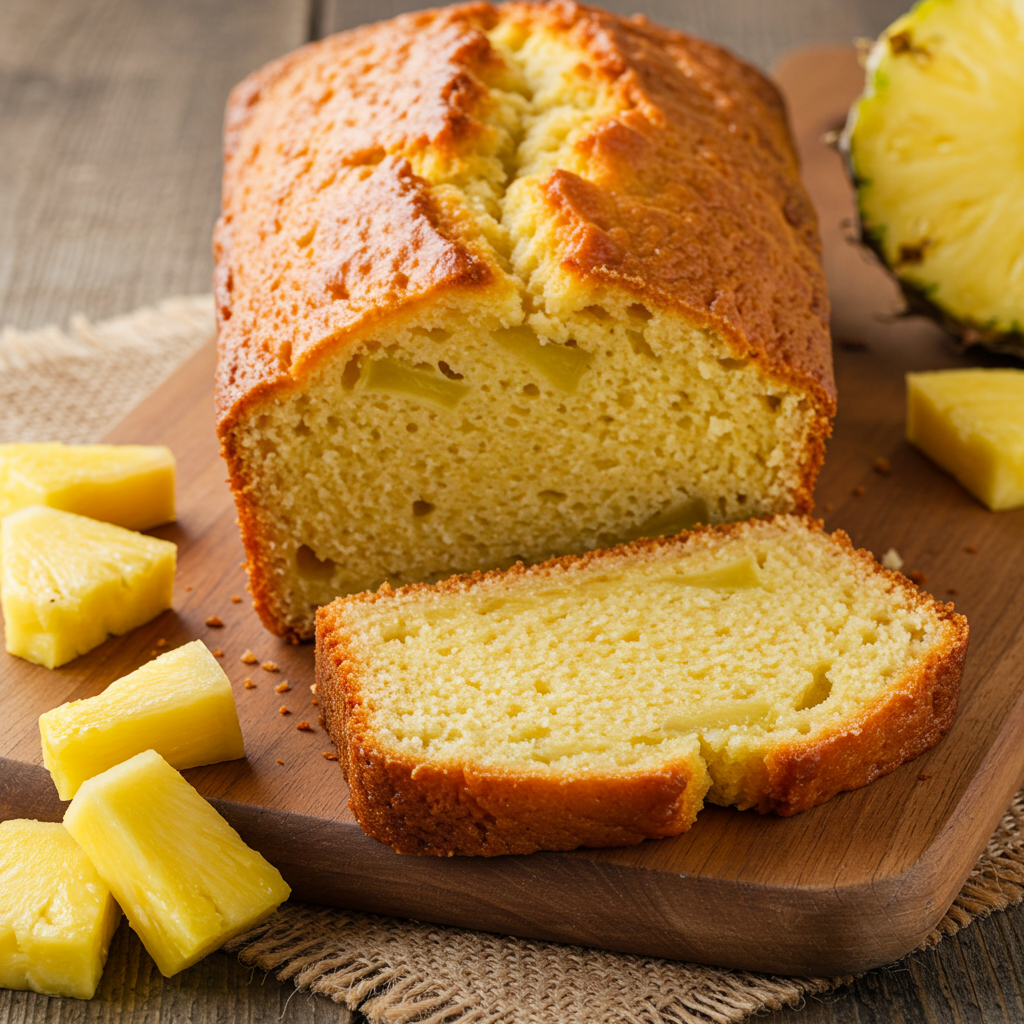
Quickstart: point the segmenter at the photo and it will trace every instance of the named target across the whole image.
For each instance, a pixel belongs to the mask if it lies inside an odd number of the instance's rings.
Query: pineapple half
[[[291,894],[277,869],[244,843],[231,826],[156,752],[150,749],[84,782],[65,813],[64,825],[88,855],[122,908],[164,977],[173,976],[268,916]]]
[[[19,819],[0,822],[0,988],[30,990],[49,995],[89,999],[94,995],[106,960],[109,944],[121,916],[120,908],[83,850],[60,823]]]
[[[181,769],[244,757],[243,740],[232,690],[227,675],[202,641],[197,640],[169,652],[109,685],[100,695],[64,704],[42,715],[39,722],[44,762],[52,777],[62,800],[72,799],[84,781],[148,749],[154,749],[174,767]]]
[[[31,506],[0,519],[0,595],[4,617],[7,652],[54,669],[99,645],[111,634],[120,635],[147,622],[171,606],[176,558],[176,545],[107,523],[42,506]]]
[[[144,530],[174,520],[175,459],[170,449],[162,446],[116,445],[67,445],[60,443],[0,443],[0,517],[33,504],[45,505],[108,522],[133,530]]]
[[[911,312],[928,313],[968,344],[978,344],[1024,357],[1024,4],[1017,0],[923,0],[882,34],[868,55],[865,92],[851,110],[842,140],[856,188],[862,235],[900,282]]]

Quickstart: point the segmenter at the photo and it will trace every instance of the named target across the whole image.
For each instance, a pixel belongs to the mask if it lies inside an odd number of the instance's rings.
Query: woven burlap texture
[[[714,968],[384,918],[373,915],[288,903],[271,919],[226,946],[243,961],[339,1003],[339,1012],[358,1009],[376,1024],[625,1024],[734,1024],[761,1010],[793,1005],[850,980],[789,978]],[[97,325],[75,316],[68,331],[53,326],[30,332],[7,328],[0,332],[0,441],[31,440],[96,441],[213,334],[213,308],[210,296],[176,298]],[[1024,789],[1009,808],[957,898],[923,946],[933,945],[975,919],[1024,899]]]

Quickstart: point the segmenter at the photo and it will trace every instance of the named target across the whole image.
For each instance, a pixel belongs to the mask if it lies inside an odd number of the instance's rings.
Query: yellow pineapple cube
[[[907,439],[953,476],[970,492],[994,512],[1024,506],[1024,369],[976,369],[917,372],[907,375]]]
[[[0,553],[2,557],[1,593],[7,651],[52,669],[101,644],[109,634],[120,635],[148,621],[171,605],[176,557],[175,544],[81,516],[41,506],[31,506],[0,519]]]
[[[133,530],[144,530],[175,519],[174,503],[175,459],[169,448],[161,446],[120,445],[66,445],[59,443],[0,443],[0,517],[36,503],[108,522]]]
[[[90,857],[164,976],[173,976],[269,915],[291,892],[278,871],[259,854],[246,846],[226,821],[156,751],[147,751],[84,782],[65,813],[64,825]]]
[[[231,686],[226,674],[202,641],[197,640],[165,654],[115,682],[97,696],[65,704],[42,715],[39,721],[44,761],[63,801],[72,799],[84,781],[148,749],[154,749],[175,768],[181,769],[244,757],[243,740]]]
[[[95,993],[107,955],[109,944],[121,916],[120,908],[83,850],[61,824],[20,819],[0,822],[0,987],[88,999]]]

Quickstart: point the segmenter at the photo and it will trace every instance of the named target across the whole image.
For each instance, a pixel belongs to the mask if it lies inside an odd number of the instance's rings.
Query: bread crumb
[[[276,763],[279,765],[284,765],[285,762],[281,759],[277,759]]]
[[[310,690],[315,696],[317,693],[317,685],[314,681],[314,683],[310,685]]]
[[[853,496],[863,496],[865,493],[865,488],[862,486],[855,486],[851,492]]]
[[[280,708],[278,713],[281,715],[287,715],[291,713],[289,709],[285,706],[283,704]]]
[[[289,681],[285,680],[275,686],[275,692],[280,694],[286,692],[290,691],[291,687],[290,687]]]
[[[268,672],[276,672],[280,671],[280,670],[277,664],[271,661],[266,661],[261,664],[262,669]]]
[[[333,761],[338,761],[338,754],[330,751],[326,751],[321,754],[325,759]]]
[[[314,706],[318,706],[318,700],[314,697],[311,701],[311,705]]]
[[[167,643],[166,639],[160,637],[155,643],[155,647],[159,648],[166,647]]]
[[[211,615],[205,620],[205,624],[209,627],[214,628],[220,628],[224,626],[223,622],[217,615]]]
[[[978,553],[978,548],[974,545],[969,545],[964,548],[964,552],[972,554]]]
[[[215,648],[210,652],[216,657],[223,657],[224,651],[219,648]]]
[[[926,774],[922,773],[917,775],[918,781],[927,781],[932,778],[932,774]]]
[[[308,721],[301,721],[296,724],[296,729],[300,731],[314,731],[312,727]]]
[[[898,553],[895,548],[890,548],[885,553],[880,560],[882,565],[886,568],[895,571],[902,569],[904,562]]]
[[[240,595],[231,595],[230,599],[232,603],[236,604],[241,603],[242,599]]]
[[[908,578],[918,586],[924,586],[927,581],[927,577],[924,573],[917,570],[912,570],[907,574]]]
[[[873,463],[873,469],[881,475],[889,475],[891,471],[891,463],[889,459],[884,457],[877,457]]]
[[[247,689],[252,689],[257,688],[257,684],[254,683],[251,678],[247,677],[244,681],[244,687]]]
[[[257,663],[259,659],[257,657],[252,651],[247,649],[241,657],[241,662],[245,664],[253,664]]]

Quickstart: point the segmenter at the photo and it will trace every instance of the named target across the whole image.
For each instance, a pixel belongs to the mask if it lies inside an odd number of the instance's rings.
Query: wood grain
[[[312,649],[286,645],[264,633],[246,602],[231,602],[245,591],[237,529],[212,434],[212,352],[204,350],[120,426],[111,439],[169,443],[179,457],[179,521],[155,532],[179,544],[179,585],[173,611],[53,673],[4,655],[0,668],[0,702],[13,710],[0,729],[0,814],[59,818],[62,810],[39,758],[37,714],[65,700],[91,695],[156,654],[158,637],[173,646],[198,636],[219,650],[236,691],[248,758],[185,773],[251,843],[277,865],[302,899],[501,932],[791,974],[845,973],[893,960],[918,943],[951,901],[1024,774],[1024,682],[1016,669],[1024,655],[1024,633],[1012,599],[1024,589],[1024,566],[1003,556],[1018,543],[1024,513],[989,514],[902,441],[902,373],[911,368],[964,364],[927,324],[875,321],[891,299],[877,270],[845,274],[841,226],[849,201],[836,155],[815,149],[820,132],[844,110],[860,76],[848,51],[782,74],[795,102],[793,112],[836,273],[836,324],[841,338],[857,330],[859,348],[839,347],[840,412],[818,495],[830,525],[846,527],[856,542],[880,553],[894,545],[940,596],[953,587],[973,629],[960,718],[941,746],[867,788],[788,820],[709,807],[688,834],[631,848],[489,859],[400,857],[364,836],[352,820],[338,765],[321,757],[329,747],[311,703]],[[281,668],[271,673],[239,660],[248,648]],[[884,478],[871,470],[876,456],[889,457],[894,470]],[[226,623],[221,630],[204,626],[214,613]]]
[[[253,68],[305,41],[308,24],[307,3],[288,0],[176,0],[170,3],[133,0],[40,3],[35,0],[3,0],[0,15],[0,322],[23,328],[64,321],[79,310],[91,317],[112,316],[171,295],[209,291],[212,272],[210,236],[218,212],[223,112],[228,90]]]

